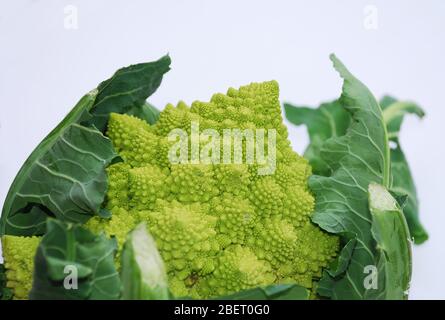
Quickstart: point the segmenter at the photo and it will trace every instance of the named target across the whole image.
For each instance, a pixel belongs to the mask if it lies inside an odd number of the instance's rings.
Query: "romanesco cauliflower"
[[[103,220],[97,216],[86,224],[96,231],[101,229],[118,238],[121,245],[125,234],[134,227],[134,221],[146,221],[166,264],[172,293],[177,296],[191,296],[197,298],[206,298],[227,294],[252,287],[276,283],[297,283],[309,288],[338,251],[338,239],[320,230],[309,221],[314,205],[314,200],[307,187],[307,180],[311,172],[306,160],[293,151],[287,138],[287,130],[282,122],[277,83],[273,82],[255,83],[238,89],[229,89],[227,95],[215,94],[209,103],[195,102],[189,107],[182,102],[175,107],[169,104],[161,114],[159,120],[153,127],[141,120],[129,115],[111,114],[107,133],[124,162],[112,165],[108,169],[110,185],[106,204],[115,216],[129,218],[127,225],[120,219]],[[222,134],[224,129],[246,128],[253,129],[276,129],[277,161],[275,173],[270,175],[258,175],[258,163],[220,164],[173,164],[168,161],[167,153],[172,144],[166,137],[173,130],[179,128],[190,134],[192,121],[198,121],[202,129],[213,128]]]
[[[314,207],[314,199],[308,189],[307,182],[311,170],[306,160],[292,150],[282,121],[277,82],[254,83],[236,90],[232,88],[225,94],[215,94],[209,102],[194,102],[190,107],[181,101],[177,106],[167,105],[156,124],[151,126],[144,121],[132,116],[112,113],[109,120],[107,134],[123,161],[109,166],[107,172],[109,181],[106,204],[112,215],[110,219],[95,217],[86,222],[86,227],[97,233],[103,232],[117,238],[121,250],[128,233],[140,222],[145,221],[156,242],[167,269],[170,289],[174,296],[191,296],[195,298],[209,298],[263,285],[278,283],[296,283],[312,289],[321,272],[338,253],[338,238],[327,234],[311,223],[310,217]],[[190,135],[194,121],[199,123],[201,129],[215,129],[222,135],[225,129],[276,129],[276,171],[269,175],[260,175],[258,162],[248,163],[245,149],[242,155],[243,162],[234,164],[202,163],[174,164],[169,161],[168,153],[174,143],[167,138],[172,129],[182,129]],[[3,248],[7,269],[8,286],[12,287],[16,298],[26,298],[31,285],[34,252],[39,239],[4,236]],[[120,249],[115,263],[120,266]],[[271,147],[266,141],[265,151]]]

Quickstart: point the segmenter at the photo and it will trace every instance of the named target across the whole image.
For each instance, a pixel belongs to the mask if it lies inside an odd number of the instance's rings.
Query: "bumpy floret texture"
[[[287,130],[282,122],[277,83],[273,82],[256,83],[236,89],[230,88],[226,95],[216,93],[209,102],[194,102],[190,108],[182,101],[176,107],[168,104],[153,127],[139,118],[111,113],[107,133],[123,161],[109,166],[107,172],[109,182],[105,206],[111,213],[111,218],[92,217],[85,226],[94,232],[116,237],[119,245],[116,264],[120,269],[120,252],[127,235],[139,222],[145,221],[156,242],[167,268],[170,291],[177,296],[191,296],[195,298],[206,298],[224,295],[253,287],[278,283],[296,283],[313,290],[323,268],[327,266],[338,253],[338,239],[324,232],[310,222],[315,200],[307,188],[307,180],[312,171],[306,160],[294,152],[287,137]],[[32,284],[33,258],[40,239],[36,237],[3,236],[2,244],[6,270],[7,286],[13,290],[15,299],[26,299]],[[271,129],[276,131],[276,160],[272,171],[261,172],[261,168],[268,164],[265,160],[275,147],[268,139]],[[175,130],[183,130],[186,141],[172,153],[172,149],[179,143],[169,136]],[[198,124],[201,137],[198,150],[192,146],[193,128]],[[231,136],[226,139],[225,134],[228,129],[245,131],[245,136]],[[187,153],[180,164],[172,161],[172,155],[178,157],[184,149]],[[263,133],[265,139],[264,143],[256,144]],[[236,139],[241,139],[240,147],[235,149]],[[249,157],[248,150],[253,151],[254,157]],[[224,141],[230,146],[227,151]]]
[[[27,299],[30,290],[32,286],[32,275],[34,267],[34,257],[40,238],[38,237],[23,237],[6,235],[2,237],[2,248],[4,260],[4,264],[6,269],[6,287],[13,289],[14,299]]]
[[[195,273],[204,274],[211,272],[214,268],[214,264],[211,258],[218,252],[219,247],[215,238],[216,234],[215,228],[216,218],[206,214],[208,210],[205,205],[198,203],[184,205],[174,200],[170,202],[158,199],[155,211],[146,213],[142,218],[147,220],[150,231],[155,238],[159,249],[166,264],[167,270],[175,273],[182,278],[187,278]]]
[[[104,232],[108,235],[116,238],[118,243],[118,249],[115,259],[116,266],[119,268],[120,264],[121,251],[125,240],[127,235],[132,229],[136,227],[139,217],[131,211],[127,211],[124,207],[116,207],[111,208],[111,218],[107,219],[100,218],[99,216],[96,216],[87,221],[86,226],[89,230],[98,234]]]
[[[107,133],[124,162],[111,165],[108,169],[109,185],[106,204],[112,215],[111,219],[93,218],[86,224],[90,229],[116,237],[120,245],[137,222],[146,221],[149,230],[154,237],[167,268],[171,291],[174,295],[206,298],[223,295],[257,286],[278,283],[296,283],[311,289],[321,272],[337,254],[338,239],[323,232],[310,222],[314,200],[306,184],[311,171],[307,161],[292,150],[282,118],[278,95],[278,84],[273,82],[255,83],[237,89],[230,88],[226,94],[215,94],[209,102],[195,102],[189,107],[181,101],[177,106],[169,105],[161,113],[159,121],[153,126],[130,115],[111,114]],[[264,157],[271,153],[273,146],[268,138],[272,128],[276,134],[276,167],[266,175],[259,172],[266,165],[260,157],[249,158],[247,150],[261,151],[261,146],[250,144],[247,135],[241,141],[242,150],[223,150],[222,142],[228,129],[250,130],[254,135],[258,130],[265,129]],[[199,146],[212,161],[195,161],[199,151],[193,150],[193,123],[199,123],[199,131],[213,129],[211,136],[198,142]],[[170,152],[180,140],[172,140],[169,133],[180,128],[186,135],[185,142],[172,154],[176,156],[184,149],[188,152],[181,163],[173,163]],[[227,141],[235,142],[236,138],[229,137]],[[222,139],[215,141],[215,133]],[[234,161],[238,154],[242,161]]]
[[[217,266],[211,276],[203,279],[200,284],[195,290],[197,291],[195,295],[202,296],[210,296],[215,295],[222,296],[230,292],[235,292],[241,289],[266,285],[272,283],[275,279],[271,266],[265,261],[258,258],[248,246],[234,245],[224,250],[217,258],[216,264]]]

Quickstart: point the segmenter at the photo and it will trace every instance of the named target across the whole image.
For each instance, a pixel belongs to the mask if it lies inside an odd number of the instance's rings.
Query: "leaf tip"
[[[337,56],[333,53],[332,52],[329,56],[329,57],[333,64],[334,68],[340,75],[343,79],[350,78],[348,77],[353,77],[351,73],[349,71],[341,61],[341,60],[337,58]]]
[[[171,68],[170,69],[171,62],[171,58],[169,53],[167,53],[159,59],[158,62],[163,62],[167,68],[167,71],[166,72],[170,70]]]

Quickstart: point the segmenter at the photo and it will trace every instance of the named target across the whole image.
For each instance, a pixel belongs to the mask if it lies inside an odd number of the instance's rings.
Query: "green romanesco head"
[[[311,223],[310,218],[314,208],[314,199],[307,186],[307,179],[312,173],[307,161],[292,150],[282,119],[277,82],[252,83],[237,90],[232,88],[225,94],[215,94],[209,102],[194,102],[190,107],[181,101],[177,106],[169,105],[162,111],[158,122],[152,126],[136,117],[111,113],[106,133],[123,160],[106,168],[109,182],[105,205],[112,214],[110,219],[94,217],[84,225],[95,233],[103,232],[116,238],[119,244],[116,266],[120,268],[120,253],[127,234],[140,222],[144,221],[154,238],[167,268],[170,290],[176,296],[191,296],[195,298],[208,298],[227,294],[257,286],[282,283],[296,283],[312,290],[322,271],[336,255],[338,250],[338,238],[327,234]],[[212,129],[222,137],[226,129],[276,130],[276,157],[275,170],[270,174],[262,175],[259,170],[265,163],[256,158],[249,160],[247,151],[249,147],[248,139],[242,140],[241,161],[223,162],[224,155],[234,161],[236,154],[234,149],[225,153],[220,142],[215,144],[216,148],[205,149],[206,143],[200,140],[198,144],[211,156],[220,148],[220,162],[194,163],[192,145],[193,122],[199,123],[200,130]],[[32,284],[33,258],[39,239],[5,236],[2,240],[7,272],[8,287],[14,288],[15,298],[26,298]],[[173,129],[181,129],[188,134],[185,146],[190,152],[187,156],[188,163],[172,164],[168,154],[176,142],[167,137]],[[268,154],[273,146],[265,138],[264,153]],[[253,143],[251,147],[256,153],[262,147]]]
[[[225,94],[215,94],[209,102],[194,102],[190,108],[182,101],[175,107],[170,104],[161,112],[159,121],[153,126],[132,116],[116,114],[111,114],[107,133],[124,161],[108,167],[110,186],[107,197],[107,205],[114,215],[130,217],[128,226],[123,226],[121,218],[108,220],[95,218],[87,224],[96,231],[102,230],[117,237],[120,244],[128,231],[139,221],[146,221],[167,266],[170,288],[174,295],[207,298],[222,295],[257,286],[278,283],[296,283],[311,289],[321,274],[322,268],[326,267],[337,253],[339,239],[327,234],[311,223],[310,219],[314,206],[314,199],[307,187],[307,180],[311,173],[311,169],[306,160],[292,150],[282,118],[278,95],[278,84],[274,81],[261,83],[254,83],[236,90],[232,88]],[[225,129],[276,129],[276,171],[268,175],[260,175],[258,169],[262,165],[257,161],[247,162],[247,138],[243,143],[241,163],[223,163],[223,153],[221,144],[216,145],[221,149],[220,162],[202,163],[172,164],[167,154],[175,142],[168,139],[168,134],[175,129],[181,129],[188,134],[187,148],[190,152],[186,160],[192,160],[192,121],[199,123],[200,130],[213,129],[223,137]],[[234,150],[229,150],[230,159],[234,159]],[[265,155],[270,147],[266,138]],[[205,143],[199,141],[201,149]]]

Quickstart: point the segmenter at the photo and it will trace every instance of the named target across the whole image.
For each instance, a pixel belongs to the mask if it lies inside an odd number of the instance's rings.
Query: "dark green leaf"
[[[337,258],[332,263],[328,269],[322,272],[326,273],[319,281],[317,285],[317,291],[319,295],[326,297],[333,297],[332,289],[334,281],[339,278],[344,276],[345,272],[349,266],[351,259],[352,254],[357,243],[355,236],[351,239],[343,246]]]
[[[93,123],[102,133],[106,128],[110,112],[125,113],[129,112],[147,121],[147,110],[136,110],[143,106],[147,98],[156,91],[162,80],[163,75],[170,70],[171,58],[167,55],[158,60],[153,62],[134,65],[118,70],[111,78],[101,83],[98,87],[98,94],[94,105],[92,111],[94,117]]]
[[[97,236],[77,225],[49,218],[47,222],[47,232],[44,236],[37,250],[34,265],[33,285],[30,294],[30,299],[47,299],[51,300],[68,299],[118,299],[120,294],[120,280],[114,264],[114,256],[117,249],[116,239],[108,239],[104,234]]]
[[[281,285],[272,285],[263,287],[259,287],[252,289],[242,291],[226,296],[219,297],[214,300],[309,300],[309,292],[306,288],[293,284],[283,284]]]
[[[101,208],[98,213],[99,217],[105,219],[110,219],[112,215],[111,211],[105,208]]]
[[[82,98],[76,106],[62,122],[40,143],[27,160],[17,175],[9,191],[3,208],[0,233],[15,235],[34,235],[43,233],[46,218],[52,215],[61,220],[76,222],[83,222],[99,211],[107,186],[107,180],[105,168],[116,155],[108,138],[94,128],[84,126],[80,123],[87,118],[88,111],[94,103],[96,92],[91,92]]]
[[[386,129],[380,107],[371,92],[358,80],[354,77],[336,57],[331,55],[334,66],[344,80],[342,94],[339,102],[350,114],[352,119],[345,135],[328,139],[321,148],[320,155],[332,171],[332,175],[326,176],[315,175],[310,178],[309,184],[316,197],[316,208],[313,217],[313,221],[326,231],[348,237],[355,236],[357,243],[352,252],[350,261],[347,268],[341,276],[333,277],[328,273],[324,273],[324,277],[330,280],[330,291],[330,297],[334,299],[371,299],[378,298],[385,287],[380,285],[377,289],[369,289],[364,285],[365,267],[371,265],[377,265],[377,253],[374,239],[371,232],[372,219],[368,205],[368,186],[372,181],[388,187],[390,183],[390,155]]]
[[[344,135],[350,122],[350,115],[337,100],[332,102],[321,104],[318,109],[306,107],[298,107],[288,104],[284,104],[285,116],[290,122],[296,125],[306,124],[308,130],[310,142],[304,154],[305,158],[309,160],[313,173],[320,175],[329,175],[331,171],[328,165],[320,156],[321,149],[324,142],[330,138]]]
[[[64,221],[82,223],[94,215],[104,216],[106,212],[101,209],[108,183],[105,168],[117,156],[109,139],[102,134],[110,112],[131,113],[149,122],[155,121],[157,116],[155,108],[145,104],[145,99],[155,91],[161,82],[163,74],[169,70],[170,58],[166,56],[157,61],[135,65],[118,70],[111,78],[101,83],[97,89],[84,96],[69,114],[65,118],[35,149],[20,170],[11,186],[5,201],[0,222],[0,235],[5,234],[30,236],[43,234],[45,230],[45,222],[48,215]]]
[[[0,264],[0,300],[11,300],[13,296],[13,290],[11,289],[6,287],[7,281],[6,274],[6,270],[3,264]]]
[[[140,107],[133,108],[128,111],[127,114],[136,116],[137,117],[144,120],[150,124],[152,125],[156,123],[159,119],[160,111],[149,103],[145,103]]]
[[[420,244],[428,239],[428,234],[420,222],[418,215],[418,206],[417,193],[411,172],[408,163],[402,150],[400,144],[398,137],[403,118],[406,113],[412,113],[421,117],[425,114],[420,107],[411,102],[399,102],[392,97],[386,96],[379,102],[383,110],[383,115],[388,131],[388,137],[396,146],[390,150],[391,158],[391,164],[392,184],[391,191],[408,195],[407,204],[402,208],[409,227],[411,236],[413,237],[416,244]],[[311,164],[314,174],[326,176],[330,175],[330,170],[320,154],[322,146],[330,137],[341,136],[345,134],[352,118],[349,113],[341,106],[340,102],[336,100],[330,103],[324,103],[317,109],[305,107],[294,106],[290,104],[284,104],[285,113],[288,120],[295,125],[305,124],[308,130],[310,142],[304,154]]]
[[[393,98],[386,96],[381,100],[380,104],[383,110],[383,116],[386,121],[390,140],[395,144],[391,149],[391,166],[393,178],[391,190],[399,194],[404,194],[408,196],[405,206],[402,208],[409,227],[410,233],[416,244],[420,244],[424,242],[428,239],[428,234],[422,225],[419,219],[419,207],[416,189],[411,171],[407,160],[400,144],[399,133],[402,123],[405,114],[411,113],[421,117],[425,116],[423,110],[417,105],[411,102],[400,102]]]
[[[387,189],[377,184],[370,184],[369,189],[369,204],[372,217],[372,234],[377,243],[377,248],[379,255],[378,269],[381,270],[378,275],[381,279],[377,282],[384,284],[385,290],[381,292],[380,299],[391,300],[406,299],[408,296],[408,292],[411,276],[411,270],[412,266],[411,259],[411,245],[409,240],[409,232],[407,224],[402,211],[396,200]]]
[[[423,118],[425,114],[423,110],[416,104],[412,102],[406,101],[398,101],[392,97],[386,96],[381,99],[380,104],[383,111],[383,116],[388,129],[388,136],[390,140],[397,142],[403,119],[406,114],[416,114],[419,118]]]
[[[352,239],[348,241],[344,247],[342,249],[338,257],[333,263],[329,271],[328,269],[327,271],[331,277],[338,277],[339,275],[343,275],[344,273],[347,269],[351,260],[351,257],[357,243],[357,239],[353,238]]]
[[[163,261],[158,251],[154,240],[147,230],[146,226],[143,222],[135,228],[127,237],[122,254],[122,268],[121,272],[122,288],[122,299],[129,300],[160,300],[169,299],[169,294],[167,276]]]

